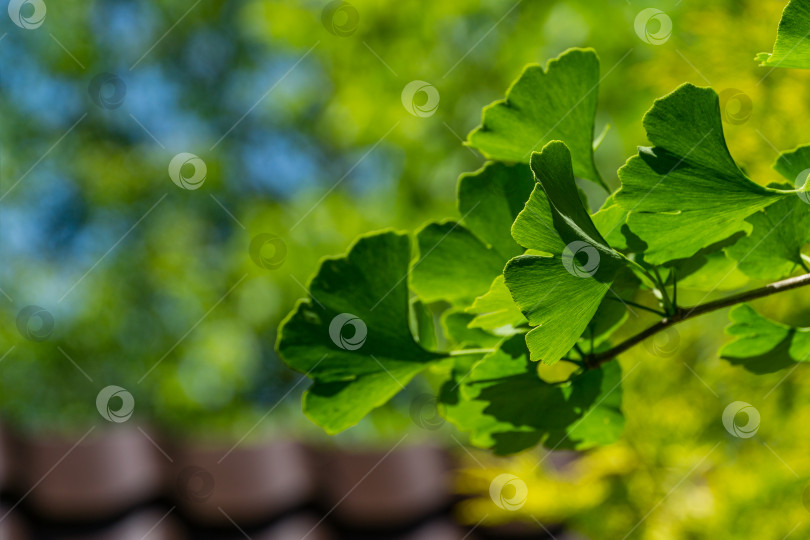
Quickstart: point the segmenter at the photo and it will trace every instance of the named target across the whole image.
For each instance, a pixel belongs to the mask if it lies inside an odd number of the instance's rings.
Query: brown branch
[[[594,369],[618,356],[644,340],[680,322],[714,311],[741,303],[803,286],[810,285],[810,273],[808,273],[769,284],[759,288],[732,295],[727,297],[691,307],[678,308],[675,314],[661,320],[652,326],[620,343],[608,350],[585,357],[586,364],[589,369]]]

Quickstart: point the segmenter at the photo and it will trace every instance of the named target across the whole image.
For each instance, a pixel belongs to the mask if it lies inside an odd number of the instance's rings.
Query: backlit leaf
[[[547,253],[552,256],[523,255],[510,260],[504,271],[506,284],[519,308],[534,328],[525,336],[533,360],[541,360],[549,365],[555,363],[567,353],[582,334],[595,313],[618,271],[625,266],[624,258],[610,247],[595,227],[577,192],[568,150],[563,142],[555,141],[546,145],[541,153],[533,153],[531,165],[538,183],[530,199],[513,226],[513,236],[524,247]]]
[[[791,68],[810,68],[810,42],[807,38],[810,33],[810,0],[791,0],[784,10],[778,27],[776,39],[772,53],[759,53],[755,58],[764,66]]]
[[[569,146],[572,155],[574,174],[604,185],[593,161],[594,119],[596,111],[599,80],[599,59],[592,49],[570,49],[549,62],[545,70],[539,65],[529,65],[508,91],[505,100],[495,102],[484,109],[482,124],[468,136],[468,144],[478,149],[489,159],[509,162],[528,163],[532,152],[541,148],[551,140],[562,140]]]
[[[718,97],[712,89],[685,84],[667,96],[656,101],[644,118],[644,126],[653,148],[639,148],[639,154],[629,160],[618,172],[623,185],[615,195],[616,202],[630,213],[627,219],[629,229],[648,245],[644,257],[649,264],[660,264],[672,260],[689,258],[703,248],[726,239],[739,232],[750,233],[753,227],[744,218],[790,194],[763,187],[748,179],[733,160],[726,146],[723,134]]]

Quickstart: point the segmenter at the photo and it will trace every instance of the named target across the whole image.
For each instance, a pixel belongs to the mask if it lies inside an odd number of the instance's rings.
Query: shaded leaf
[[[456,222],[449,221],[429,224],[417,233],[420,257],[413,265],[411,288],[427,303],[443,300],[459,305],[469,305],[475,298],[488,290],[493,278],[501,273],[505,262],[504,258],[493,249],[484,244],[481,240],[466,228]]]
[[[411,300],[411,333],[417,337],[417,341],[421,347],[427,350],[436,350],[437,346],[437,337],[433,314],[430,310],[424,303],[417,299]]]
[[[509,165],[491,161],[478,171],[462,175],[458,183],[458,209],[463,218],[463,224],[480,239],[496,251],[506,260],[519,254],[523,251],[511,236],[511,227],[515,219],[523,208],[532,191],[534,181],[530,168],[524,164]]]
[[[304,412],[329,433],[339,432],[355,424],[369,412],[387,401],[430,363],[440,360],[444,356],[424,350],[415,342],[409,327],[409,304],[407,278],[410,262],[410,238],[406,235],[393,232],[382,232],[362,237],[353,245],[346,256],[325,259],[309,287],[312,298],[299,301],[295,309],[280,326],[277,347],[280,356],[292,368],[315,380],[304,396]]]
[[[755,373],[770,373],[788,367],[796,362],[805,362],[810,360],[810,328],[794,328],[771,320],[759,314],[749,304],[742,304],[732,309],[729,315],[731,323],[726,329],[727,334],[733,336],[734,340],[724,346],[720,352],[720,356]]]
[[[739,269],[751,278],[775,281],[789,276],[802,268],[805,263],[801,253],[802,248],[810,241],[810,207],[796,195],[782,200],[748,217],[746,221],[752,225],[752,232],[747,236],[740,239],[726,250],[730,258],[738,262]]]
[[[802,255],[802,249],[810,240],[810,197],[803,191],[799,191],[795,196],[786,198],[747,218],[753,229],[750,235],[740,240],[726,250],[730,257],[739,262],[739,269],[754,279],[777,280],[786,277],[801,269],[806,268],[806,261]],[[789,181],[790,185],[771,185],[775,188],[789,189],[793,186],[802,189],[810,171],[810,144],[781,154],[772,167]]]
[[[476,446],[490,448],[497,454],[507,454],[521,451],[543,442],[547,447],[582,449],[613,442],[618,438],[623,428],[624,420],[621,410],[621,373],[617,362],[608,363],[604,368],[574,376],[570,382],[563,384],[549,384],[540,378],[520,335],[505,340],[498,350],[483,358],[455,388],[448,383],[442,389],[440,396],[445,416],[461,430],[470,432],[470,441]]]

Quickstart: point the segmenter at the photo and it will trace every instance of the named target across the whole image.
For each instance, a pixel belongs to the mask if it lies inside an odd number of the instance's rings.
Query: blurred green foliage
[[[93,405],[99,389],[114,383],[131,391],[136,400],[136,420],[158,424],[171,432],[236,439],[273,430],[308,430],[298,403],[303,381],[280,363],[272,350],[276,329],[324,255],[342,253],[356,235],[382,227],[415,228],[427,220],[454,215],[456,178],[484,161],[460,142],[480,121],[481,108],[500,97],[527,63],[542,63],[571,46],[595,47],[603,63],[596,131],[612,126],[595,157],[606,183],[617,186],[616,170],[645,138],[640,119],[654,99],[684,82],[738,90],[752,101],[751,115],[724,125],[731,154],[763,185],[778,177],[769,169],[778,152],[806,142],[808,72],[759,68],[752,58],[772,45],[783,0],[713,0],[705,2],[589,0],[501,2],[494,0],[385,3],[351,0],[359,16],[358,29],[345,38],[329,32],[321,17],[326,1],[49,1],[46,20],[38,30],[23,30],[4,17],[0,25],[2,141],[0,235],[4,264],[0,270],[0,412],[5,421],[33,431],[82,430],[91,422],[103,422]],[[486,492],[489,477],[506,468],[528,481],[530,493],[523,519],[569,520],[593,538],[621,538],[643,517],[634,538],[775,538],[808,536],[808,518],[801,499],[810,473],[806,424],[810,380],[804,367],[757,377],[716,358],[727,316],[723,312],[679,327],[676,351],[663,357],[642,347],[623,358],[627,427],[622,443],[587,455],[569,487],[530,468],[541,458],[530,454],[487,469],[484,479],[461,484],[464,491]],[[416,387],[343,437],[347,440],[393,437],[410,426],[409,409]],[[781,322],[810,327],[810,294],[797,292],[761,301],[757,308]],[[722,409],[734,399],[754,404],[763,416],[756,439],[735,439],[721,424]],[[169,161],[179,152],[192,152],[206,161],[206,183],[196,191],[180,191],[166,174]],[[642,42],[632,27],[637,13],[653,4],[673,18],[672,37],[660,46]],[[435,85],[442,97],[435,115],[415,118],[402,106],[400,93],[408,82],[419,79]],[[284,263],[277,269],[260,268],[249,255],[250,240],[263,232],[280,236],[288,249]],[[26,305],[40,305],[53,315],[54,330],[44,342],[25,339],[17,329],[17,316]],[[114,72],[127,86],[123,104],[113,110],[97,106],[88,91],[95,76]],[[473,499],[466,509],[469,520],[515,518],[486,499]]]

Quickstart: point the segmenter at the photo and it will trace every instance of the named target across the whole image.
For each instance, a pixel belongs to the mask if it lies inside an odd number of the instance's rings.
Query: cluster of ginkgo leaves
[[[736,270],[755,280],[775,281],[810,272],[802,249],[810,240],[810,206],[803,186],[810,168],[810,144],[782,154],[773,167],[784,179],[764,185],[748,178],[729,153],[724,138],[718,94],[712,89],[685,84],[655,102],[642,121],[652,146],[640,148],[617,173],[622,186],[612,194],[594,165],[594,124],[600,75],[598,55],[591,49],[570,49],[543,66],[528,66],[503,99],[484,109],[482,125],[470,134],[467,143],[490,160],[478,171],[460,176],[458,184],[458,219],[430,223],[414,234],[385,230],[360,237],[344,256],[325,259],[309,286],[310,298],[301,300],[279,329],[278,352],[289,365],[314,380],[303,399],[305,414],[331,434],[345,430],[394,396],[417,375],[427,370],[443,380],[437,398],[442,416],[470,435],[471,443],[501,453],[517,452],[541,442],[549,447],[581,449],[614,441],[622,431],[620,368],[613,358],[614,336],[628,319],[628,304],[660,313],[663,322],[683,319],[687,309],[677,304],[677,286],[711,291],[728,289],[723,281]],[[757,372],[810,358],[810,333],[769,320],[742,302],[731,311],[730,341],[720,354]],[[763,65],[810,68],[810,0],[793,0],[784,11],[773,53],[758,56]],[[610,194],[595,213],[574,178],[596,183]],[[655,308],[634,302],[646,289],[659,301]]]

